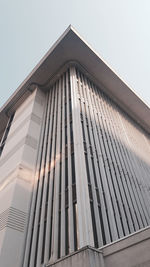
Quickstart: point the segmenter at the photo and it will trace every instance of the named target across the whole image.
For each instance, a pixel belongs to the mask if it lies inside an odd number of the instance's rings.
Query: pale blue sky
[[[4,103],[26,77],[44,55],[51,46],[71,23],[79,33],[119,75],[129,86],[133,88],[136,93],[146,102],[150,105],[150,10],[150,0],[57,0],[0,0],[0,94],[0,107]]]

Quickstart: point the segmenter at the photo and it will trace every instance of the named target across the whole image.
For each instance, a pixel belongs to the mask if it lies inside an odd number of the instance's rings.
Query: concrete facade
[[[0,216],[1,220],[0,249],[1,249],[0,256],[0,266],[22,266],[22,260],[25,243],[25,238],[27,230],[27,224],[31,202],[32,191],[33,189],[34,176],[39,135],[40,133],[40,127],[42,120],[41,118],[42,114],[41,110],[43,98],[42,94],[36,90],[31,95],[16,112],[14,116],[4,149],[1,156],[0,165],[1,174],[0,185],[1,192],[0,193]]]
[[[149,109],[96,55],[70,27],[62,37],[50,51],[39,66],[31,74],[0,111],[0,118],[1,122],[0,131],[1,140],[0,149],[0,266],[30,267],[59,266],[112,266],[148,266],[149,260],[149,238],[150,212],[150,142],[149,133],[150,125],[146,116],[150,114]],[[82,48],[85,54],[85,62],[77,62],[77,54],[82,52]],[[125,92],[123,91],[123,100],[120,99],[120,92],[125,88],[129,105],[124,99]],[[98,67],[95,68],[95,77],[92,66],[95,62],[100,67],[98,79]],[[63,46],[64,52],[63,57],[57,58]],[[69,51],[73,51],[68,63],[67,61]],[[104,73],[108,75],[108,82],[104,76]],[[138,257],[140,251],[143,251],[142,256]],[[77,51],[73,48],[76,42]],[[54,65],[51,57],[56,60]],[[91,57],[91,63],[86,60]],[[86,63],[89,69],[85,69]]]
[[[147,228],[127,237],[115,242],[111,244],[98,249],[88,246],[84,247],[76,252],[73,253],[55,262],[56,263],[45,265],[48,267],[73,267],[77,266],[82,267],[86,266],[91,267],[118,267],[122,266],[129,267],[150,267],[150,257],[149,253],[150,249],[150,227]]]

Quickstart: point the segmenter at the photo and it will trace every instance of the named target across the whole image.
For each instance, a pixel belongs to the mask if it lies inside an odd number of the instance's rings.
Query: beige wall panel
[[[13,229],[9,228],[8,227],[6,232],[3,244],[1,251],[0,262],[0,266],[10,267],[10,266],[14,267],[17,266],[21,267],[22,246],[22,245],[24,237],[24,233],[15,231]]]
[[[8,209],[11,205],[14,192],[15,186],[15,181],[16,177],[14,176],[13,178],[12,176],[10,180],[8,176],[8,180],[7,180],[2,184],[1,182],[0,198],[0,214]]]
[[[23,144],[21,147],[17,149],[16,153],[12,153],[8,159],[6,158],[2,158],[0,162],[0,173],[1,173],[0,177],[0,181],[3,181],[6,176],[20,164],[20,158],[22,157],[23,151]]]
[[[27,228],[28,214],[30,210],[30,202],[31,200],[34,174],[38,148],[38,143],[40,136],[42,119],[44,108],[43,101],[45,101],[45,95],[38,89],[33,93],[17,111],[11,126],[2,155],[0,162],[0,186],[1,190],[0,199],[0,212],[5,211],[8,213],[7,219],[2,213],[2,227],[4,227],[4,233],[0,234],[1,243],[0,244],[1,253],[0,262],[0,266],[13,266],[18,267],[22,266],[22,260],[25,242],[26,232]]]

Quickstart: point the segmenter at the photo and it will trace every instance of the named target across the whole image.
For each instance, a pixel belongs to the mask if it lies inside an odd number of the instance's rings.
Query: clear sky
[[[79,33],[99,54],[132,89],[146,102],[150,105],[150,0],[0,0],[0,107],[15,90],[26,77],[44,55],[51,46],[69,25],[70,23]]]

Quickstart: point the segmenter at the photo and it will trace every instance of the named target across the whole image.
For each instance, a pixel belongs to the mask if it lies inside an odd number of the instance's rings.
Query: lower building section
[[[150,224],[150,150],[148,134],[115,103],[103,92],[102,88],[94,84],[82,67],[74,63],[67,64],[44,90],[37,87],[20,107],[11,115],[0,145],[0,240],[1,258],[2,266],[10,267],[10,261],[13,267],[44,267],[47,263],[60,266],[66,261],[67,266],[81,266],[118,267],[120,263],[129,267],[134,265],[124,263],[124,255],[132,261],[132,256],[136,256],[137,251],[145,246],[147,241],[138,242],[138,238],[142,239],[142,235]],[[8,259],[6,254],[13,246],[13,254]],[[141,229],[146,229],[136,235],[130,236]],[[12,240],[16,242],[14,248]],[[86,245],[91,247],[83,249]],[[127,236],[131,238],[122,239]]]
[[[92,247],[88,246],[85,247],[51,264],[47,264],[46,267],[77,267],[75,266],[82,267],[122,267],[120,266],[129,267],[150,267],[150,227],[144,229],[117,241],[109,245],[107,245],[99,249],[96,249]]]

